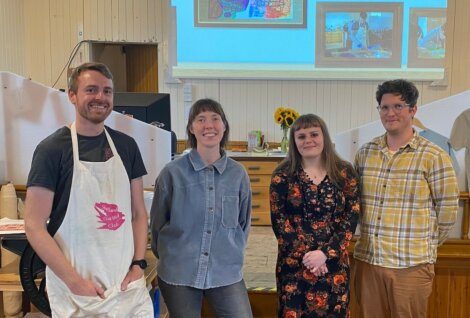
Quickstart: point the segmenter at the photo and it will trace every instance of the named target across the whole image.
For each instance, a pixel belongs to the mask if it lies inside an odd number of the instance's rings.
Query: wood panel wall
[[[12,0],[0,0],[0,71],[9,71],[15,73],[24,74],[24,26],[23,3]]]
[[[191,79],[180,81],[171,77],[171,63],[176,53],[172,45],[175,41],[175,14],[170,0],[0,0],[1,19],[0,24],[0,43],[8,43],[0,48],[0,69],[9,69],[47,85],[52,85],[57,79],[73,48],[82,40],[158,43],[158,91],[170,93],[172,106],[172,125],[179,139],[185,139],[184,130],[188,105],[183,99],[183,83],[191,84],[193,89],[193,100],[204,97],[211,97],[220,101],[227,112],[232,128],[231,140],[246,140],[247,132],[253,129],[262,129],[268,141],[280,141],[281,133],[279,127],[273,123],[272,116],[275,108],[282,105],[293,107],[302,112],[314,112],[323,117],[329,126],[331,135],[378,119],[373,98],[378,81],[318,80],[259,80]],[[470,30],[470,0],[448,0],[447,78],[433,87],[430,82],[416,82],[421,93],[420,105],[470,88],[470,42],[467,37]],[[90,57],[88,44],[82,43],[75,58],[74,65],[87,61]],[[58,80],[57,87],[66,87],[66,76],[62,75]]]
[[[162,39],[162,26],[161,17],[164,1],[158,0],[14,0],[0,0],[4,2],[16,3],[16,6],[21,7],[24,13],[24,21],[8,27],[16,31],[24,24],[24,70],[18,73],[46,85],[52,85],[57,80],[57,87],[66,87],[66,71],[59,77],[60,72],[69,59],[72,52],[79,45],[79,49],[71,65],[76,65],[90,60],[90,46],[86,43],[79,42],[88,40],[108,42],[119,42],[156,43]],[[0,34],[7,32],[0,29]]]
[[[325,120],[332,136],[339,132],[347,130],[379,119],[376,109],[375,90],[380,81],[301,81],[279,80],[196,80],[186,80],[185,83],[190,83],[193,88],[193,101],[205,97],[210,97],[220,101],[226,112],[231,125],[231,140],[246,140],[248,130],[259,129],[263,131],[268,141],[280,141],[282,133],[278,125],[274,123],[273,116],[275,109],[280,106],[286,106],[293,107],[301,113],[316,113]],[[185,139],[184,128],[186,123],[182,84],[167,84],[165,90],[170,93],[172,107],[177,104],[177,109],[172,109],[172,125],[177,133],[178,139]],[[428,82],[415,82],[421,93],[419,104],[423,104],[449,96],[449,87],[430,87]]]
[[[451,59],[450,64],[448,64],[451,71],[451,80],[450,84],[451,90],[451,94],[455,94],[470,89],[470,38],[470,2],[466,0],[448,0],[449,5],[449,9],[451,9],[452,20],[453,24],[451,24],[452,30],[451,55],[448,57]]]
[[[127,81],[127,91],[132,92],[151,92],[155,93],[158,92],[158,62],[157,64],[158,51],[156,45],[135,45],[126,47],[126,59]]]

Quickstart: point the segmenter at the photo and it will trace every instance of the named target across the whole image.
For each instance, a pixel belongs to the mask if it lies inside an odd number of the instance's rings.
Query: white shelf
[[[408,68],[404,67],[400,68],[315,68],[315,66],[310,64],[261,64],[239,63],[181,63],[173,67],[172,75],[176,78],[206,78],[229,79],[263,79],[286,80],[383,80],[399,78],[405,78],[409,80],[430,81],[440,80],[444,78],[444,69],[440,68]]]

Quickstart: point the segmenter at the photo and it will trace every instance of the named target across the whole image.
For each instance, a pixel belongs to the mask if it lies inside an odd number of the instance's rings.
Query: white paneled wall
[[[55,82],[75,47],[82,40],[88,40],[110,42],[127,42],[150,43],[160,42],[162,38],[162,7],[165,1],[161,0],[14,0],[0,0],[4,2],[11,2],[24,9],[25,20],[22,25],[24,25],[24,60],[25,70],[18,73],[50,86]],[[74,59],[73,66],[89,60],[89,48],[88,44],[82,44]],[[66,88],[66,69],[59,79],[56,88]],[[0,30],[0,34],[5,33]]]
[[[185,104],[183,98],[183,83],[191,83],[193,90],[193,100],[209,97],[219,100],[224,107],[231,123],[231,140],[245,140],[248,130],[260,129],[264,132],[268,141],[280,141],[282,132],[272,119],[275,108],[279,106],[290,106],[302,113],[313,112],[324,118],[328,125],[332,136],[339,132],[379,119],[375,109],[375,92],[378,81],[318,80],[262,80],[190,79],[180,83],[168,76],[174,52],[171,47],[175,34],[172,28],[175,24],[171,0],[0,0],[0,69],[12,71],[47,85],[54,83],[76,44],[83,40],[126,42],[158,43],[159,91],[171,93],[172,113],[172,125],[179,139],[185,139]],[[470,31],[470,0],[448,0],[447,86],[430,86],[430,82],[416,82],[421,93],[420,104],[425,104],[470,88],[470,60],[468,35]],[[82,45],[72,64],[77,64],[89,60],[89,45]],[[60,77],[56,87],[66,87],[66,73]]]
[[[280,141],[282,133],[278,125],[274,124],[273,117],[275,109],[280,106],[291,106],[301,113],[315,113],[325,120],[333,137],[336,133],[350,129],[378,119],[375,97],[375,92],[379,81],[311,81],[269,80],[199,80],[184,80],[193,85],[193,100],[208,97],[218,100],[224,108],[231,124],[231,140],[246,140],[248,130],[259,129],[263,131],[268,141]],[[183,84],[167,84],[164,89],[171,94],[172,114],[172,125],[179,139],[184,139],[186,122],[183,98]],[[416,82],[421,94],[419,104],[424,104],[428,102],[449,96],[449,89],[444,89],[440,87],[429,87],[430,82]]]
[[[0,0],[0,70],[23,74],[24,70],[24,25],[23,4],[21,1],[17,2],[16,0]]]

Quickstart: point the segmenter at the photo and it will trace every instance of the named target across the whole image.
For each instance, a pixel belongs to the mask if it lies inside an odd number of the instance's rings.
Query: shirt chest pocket
[[[238,226],[239,208],[239,197],[237,196],[223,196],[222,199],[222,225],[226,228],[235,228]]]

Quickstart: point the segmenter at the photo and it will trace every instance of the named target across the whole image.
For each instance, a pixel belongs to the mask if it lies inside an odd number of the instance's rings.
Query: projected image
[[[446,37],[445,33],[446,25],[446,13],[445,9],[410,9],[410,26],[409,49],[409,67],[442,67],[445,56],[445,43]]]
[[[326,13],[325,48],[325,55],[332,57],[365,58],[390,58],[392,54],[392,42],[393,14],[388,12],[370,12],[362,11],[359,13]]]
[[[200,27],[305,27],[305,22],[306,0],[195,0],[195,26]]]
[[[343,3],[317,3],[317,31],[316,66],[382,67],[387,66],[400,67],[401,53],[400,47],[401,37],[401,18],[402,8],[401,4],[363,3],[359,4]]]

